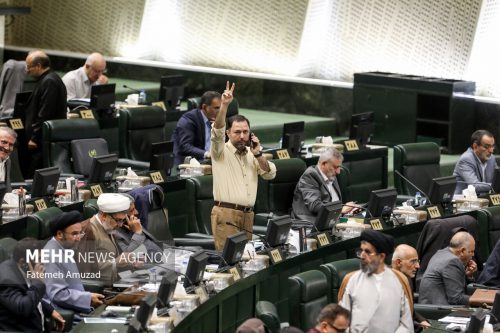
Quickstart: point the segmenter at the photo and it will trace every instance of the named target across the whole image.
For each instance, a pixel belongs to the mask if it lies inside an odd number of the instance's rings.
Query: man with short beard
[[[390,236],[378,231],[369,229],[362,232],[360,238],[361,244],[356,253],[360,260],[360,270],[350,273],[346,275],[339,290],[339,304],[351,311],[351,320],[350,331],[358,333],[363,332],[377,333],[394,332],[414,332],[411,314],[413,310],[411,299],[411,289],[406,278],[402,273],[392,270],[385,265],[384,261],[394,250],[394,239]]]
[[[457,180],[457,185],[455,191],[456,194],[462,194],[463,189],[467,188],[468,185],[473,185],[478,193],[487,193],[492,189],[491,185],[493,181],[495,170],[497,166],[495,157],[493,153],[495,149],[495,140],[492,133],[486,130],[476,130],[471,137],[471,145],[461,156],[455,167],[453,174]]]
[[[62,273],[64,277],[58,278],[51,278],[46,280],[46,297],[54,307],[73,310],[79,313],[87,313],[91,312],[92,308],[101,305],[104,295],[85,291],[81,279],[67,276],[68,273],[75,274],[80,274],[75,262],[59,260],[57,262],[53,260],[45,265],[45,273]],[[53,236],[43,248],[57,253],[58,251],[62,252],[66,249],[76,249],[79,242],[83,235],[81,223],[83,219],[81,215],[78,211],[70,211],[62,214],[51,221],[49,227]],[[77,259],[75,255],[74,259]]]
[[[228,127],[226,131],[226,117],[227,109],[233,98],[234,82],[231,87],[227,81],[225,90],[221,97],[221,106],[211,130],[211,153],[212,165],[214,206],[211,213],[211,224],[216,250],[222,250],[227,237],[244,230],[252,231],[254,214],[253,209],[256,199],[258,178],[259,174],[265,180],[273,179],[276,174],[276,168],[274,164],[266,160],[262,153],[259,138],[251,133],[248,119],[240,115],[235,115],[228,120]],[[224,142],[225,134],[229,137],[228,142]],[[247,237],[251,240],[251,234],[247,232]],[[236,227],[225,223],[230,222],[238,227]]]
[[[78,246],[80,257],[87,256],[87,260],[80,260],[77,262],[80,272],[87,273],[96,273],[100,272],[101,278],[106,287],[111,287],[114,281],[118,280],[118,271],[131,269],[141,265],[141,263],[128,253],[121,253],[114,236],[114,231],[125,223],[130,205],[130,200],[126,197],[120,194],[114,193],[104,193],[99,196],[97,203],[99,212],[88,220],[82,222],[82,230],[85,234],[82,238]]]

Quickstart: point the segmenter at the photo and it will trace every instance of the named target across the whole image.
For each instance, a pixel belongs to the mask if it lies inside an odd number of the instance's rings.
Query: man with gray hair
[[[298,219],[314,222],[320,210],[326,202],[342,201],[342,197],[339,185],[336,176],[340,174],[343,156],[337,149],[333,148],[326,148],[320,155],[317,165],[309,167],[300,178],[296,186],[292,205],[293,211],[293,216]],[[348,206],[355,206],[355,202],[350,202],[342,208],[342,213],[347,213],[355,209]]]
[[[62,79],[67,90],[67,100],[71,99],[90,98],[91,87],[92,85],[105,84],[108,82],[108,78],[104,74],[106,70],[106,62],[103,56],[99,53],[95,52],[88,56],[84,65],[77,69],[69,72],[64,75]]]
[[[459,231],[451,238],[449,246],[436,252],[429,262],[420,284],[419,293],[419,302],[425,304],[448,305],[469,305],[469,297],[466,293],[466,277],[471,278],[473,274],[477,271],[477,265],[472,259],[475,249],[475,241],[472,235],[465,231]]]
[[[10,182],[10,177],[11,163],[10,156],[14,149],[14,146],[17,139],[17,133],[12,129],[6,126],[0,126],[0,183],[2,180],[5,184],[7,190],[9,193],[11,189]]]

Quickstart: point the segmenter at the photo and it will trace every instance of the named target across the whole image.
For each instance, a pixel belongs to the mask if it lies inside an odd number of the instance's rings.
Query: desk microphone
[[[367,207],[358,206],[354,205],[345,204],[341,205],[344,206],[358,209],[366,211],[370,216],[370,218],[371,218],[375,217],[373,215]]]
[[[226,225],[230,225],[234,227],[235,227],[241,231],[244,231],[256,236],[263,242],[265,248],[272,248],[267,241],[265,237],[264,237],[237,225],[230,222],[225,222]]]
[[[139,94],[141,93],[141,90],[136,89],[128,86],[127,85],[123,85],[123,88],[125,88],[135,92]]]
[[[426,199],[429,204],[431,204],[431,201],[429,197],[426,192],[425,192],[418,187],[406,177],[401,174],[398,170],[394,170],[394,172],[409,184],[415,189],[421,193]],[[419,203],[418,203],[419,205],[421,204]]]
[[[297,219],[291,218],[292,222],[292,226],[303,227],[305,226],[303,225],[311,226],[313,227],[315,231],[319,233],[319,231],[315,223],[310,221],[301,219]]]
[[[186,251],[193,253],[196,253],[202,251],[210,255],[216,256],[216,257],[220,258],[225,266],[229,266],[229,265],[225,259],[218,251],[214,250],[207,249],[195,250],[183,247],[173,246],[165,244],[165,247],[166,245],[168,249],[174,249]]]
[[[491,184],[486,182],[476,182],[470,183],[463,181],[456,180],[458,181],[456,182],[460,184],[471,185],[481,185],[488,186],[490,190],[489,193],[490,194],[494,194],[496,193]]]

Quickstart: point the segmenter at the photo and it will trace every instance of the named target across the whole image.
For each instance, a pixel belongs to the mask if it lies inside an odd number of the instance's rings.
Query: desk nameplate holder
[[[223,271],[218,271],[218,273],[228,273],[232,275],[233,279],[235,282],[241,279],[242,277],[242,275],[240,270],[237,266],[234,266],[230,267],[226,267],[228,268],[221,270]]]
[[[280,149],[275,151],[275,156],[276,154],[277,159],[290,159],[290,155],[287,149]]]
[[[87,109],[85,110],[81,110],[79,111],[81,119],[95,119],[93,112],[91,109]]]
[[[380,218],[370,218],[365,220],[365,224],[369,224],[373,230],[377,230],[392,229],[394,226],[394,224],[392,220],[386,221]]]
[[[359,149],[359,144],[357,140],[351,139],[353,140],[347,140],[343,141],[343,143],[345,150],[350,152],[351,151],[358,151]]]
[[[9,119],[9,123],[11,128],[16,131],[16,130],[20,130],[24,129],[24,125],[23,124],[22,119],[18,118],[12,118],[14,119]]]
[[[318,248],[319,248],[332,244],[332,240],[330,235],[328,234],[330,233],[323,232],[319,232],[321,233],[312,234],[313,238],[317,240]]]
[[[429,206],[431,207],[427,207],[426,209],[430,219],[433,219],[442,217],[442,214],[440,208],[437,206]]]
[[[267,249],[267,252],[269,256],[272,265],[280,262],[284,260],[283,257],[281,250],[278,248],[273,248],[271,249]]]
[[[40,199],[36,199],[33,201],[34,205],[34,212],[36,212],[44,210],[48,208],[49,207],[49,203],[47,199],[45,198],[38,198]]]
[[[158,184],[165,183],[165,180],[168,178],[163,170],[158,170],[160,171],[151,171],[150,170],[149,175],[151,179],[154,184]]]
[[[500,194],[490,194],[489,196],[490,206],[499,206],[500,204]]]
[[[89,187],[91,193],[91,197],[95,199],[99,197],[100,195],[104,193],[103,188],[101,185],[102,184],[90,184]]]
[[[200,303],[201,304],[208,300],[209,298],[207,291],[204,285],[201,286],[197,287],[196,287],[194,291],[195,294],[199,297]]]

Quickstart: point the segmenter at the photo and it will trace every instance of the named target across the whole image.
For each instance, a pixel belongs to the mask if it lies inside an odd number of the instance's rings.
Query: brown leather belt
[[[248,213],[253,212],[253,207],[239,205],[231,203],[223,202],[219,201],[215,201],[215,205],[221,207],[226,208],[243,211],[243,212]]]

